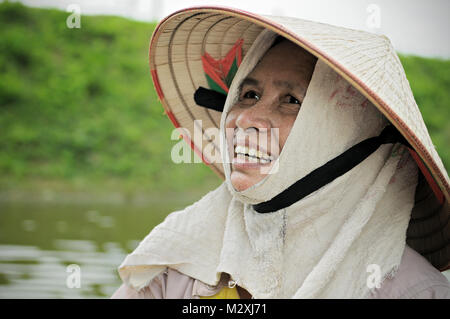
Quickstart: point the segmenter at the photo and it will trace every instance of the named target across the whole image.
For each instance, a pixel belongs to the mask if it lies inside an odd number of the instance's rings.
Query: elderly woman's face
[[[232,159],[231,182],[237,191],[242,191],[259,182],[269,172],[285,143],[299,111],[312,75],[316,59],[311,55],[296,45],[288,41],[282,41],[268,51],[255,68],[242,83],[239,94],[239,100],[231,109],[227,116],[226,123],[227,142],[229,147],[230,158]]]

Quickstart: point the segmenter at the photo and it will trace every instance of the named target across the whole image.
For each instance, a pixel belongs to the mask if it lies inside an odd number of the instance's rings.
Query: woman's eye
[[[288,103],[293,104],[301,104],[301,102],[294,97],[290,95],[288,97]]]
[[[243,98],[248,99],[254,99],[259,100],[260,98],[258,94],[254,91],[250,91],[246,92],[243,96]]]

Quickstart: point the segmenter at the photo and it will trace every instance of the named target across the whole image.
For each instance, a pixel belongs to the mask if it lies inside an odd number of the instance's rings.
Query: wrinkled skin
[[[284,146],[301,106],[314,69],[316,58],[290,41],[284,40],[269,49],[269,50],[243,82],[240,89],[238,102],[233,106],[227,116],[226,123],[227,141],[232,162],[231,183],[237,191],[242,191],[259,182],[266,176]],[[255,158],[250,158],[241,154],[237,156],[234,146],[237,139],[239,145],[247,145],[253,141],[258,149],[273,157],[272,161],[268,163],[261,163]],[[276,135],[270,135],[271,130]],[[264,140],[266,144],[258,142]],[[278,132],[272,129],[278,128]]]

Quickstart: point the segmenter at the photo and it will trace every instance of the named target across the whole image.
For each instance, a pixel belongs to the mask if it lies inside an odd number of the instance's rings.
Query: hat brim
[[[262,16],[229,7],[201,6],[180,10],[163,19],[155,29],[150,44],[149,56],[151,73],[158,96],[169,118],[198,156],[216,173],[223,179],[224,177],[222,164],[212,161],[204,151],[206,145],[213,146],[218,152],[220,148],[204,127],[219,127],[221,113],[197,106],[193,97],[196,89],[201,86],[208,87],[202,67],[201,56],[207,53],[217,59],[223,57],[239,38],[243,39],[243,57],[255,39],[264,28],[272,30],[300,46],[327,64],[367,98],[397,129],[411,145],[410,151],[426,180],[426,184],[434,195],[432,199],[428,196],[428,201],[434,200],[438,205],[432,214],[426,215],[427,225],[415,222],[412,233],[421,238],[413,247],[427,257],[438,268],[442,270],[450,268],[449,258],[450,254],[450,208],[450,185],[448,175],[441,160],[434,147],[399,60],[389,40],[384,36],[295,18]],[[200,130],[202,135],[199,140],[192,137]],[[202,120],[202,127],[198,127],[194,120]],[[430,224],[431,219],[439,221]],[[422,210],[420,218],[425,218]],[[423,244],[428,235],[427,244]]]

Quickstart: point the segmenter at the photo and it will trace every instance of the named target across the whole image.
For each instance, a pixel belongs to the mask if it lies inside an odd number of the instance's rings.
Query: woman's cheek
[[[284,119],[284,123],[283,126],[280,122],[279,129],[279,141],[281,149],[283,148],[286,141],[288,137],[295,122],[297,115],[293,116],[289,116],[289,117]]]
[[[227,145],[227,146],[230,159],[231,161],[234,155],[234,147],[233,143],[235,127],[236,127],[235,121],[236,117],[234,114],[236,112],[230,111],[227,116],[225,123],[225,134]]]

